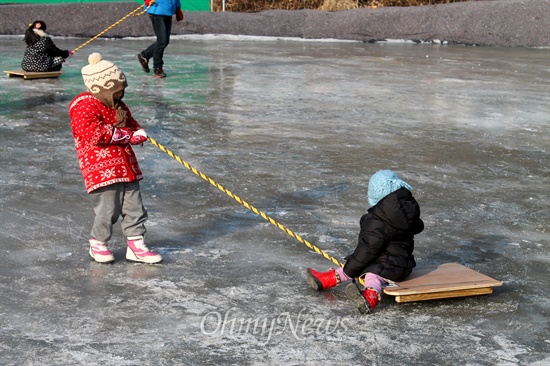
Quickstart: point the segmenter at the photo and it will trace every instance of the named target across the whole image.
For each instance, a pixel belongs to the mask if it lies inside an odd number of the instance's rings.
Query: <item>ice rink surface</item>
[[[205,36],[174,38],[165,55],[166,80],[158,80],[142,72],[134,56],[152,39],[98,40],[74,54],[59,79],[29,80],[0,76],[0,233],[3,258],[0,268],[0,364],[7,365],[546,365],[550,364],[550,277],[550,50],[471,47],[404,43],[370,43]],[[366,192],[369,176],[380,169],[392,169],[413,186],[427,229],[415,239],[418,265],[457,262],[504,282],[492,295],[402,304],[386,295],[373,315],[360,315],[346,298],[342,288],[319,294],[305,282],[305,268],[328,269],[332,264],[184,167],[150,143],[135,148],[145,178],[140,185],[149,214],[147,244],[166,259],[156,267],[125,262],[125,241],[118,225],[111,244],[117,260],[112,266],[91,262],[86,253],[93,215],[84,187],[69,126],[68,103],[84,89],[80,71],[91,52],[100,52],[125,72],[129,82],[125,101],[149,135],[209,177],[340,261],[355,248],[359,219],[368,207]],[[24,49],[23,38],[0,37],[2,70],[18,69]],[[59,48],[74,49],[86,40],[53,38]]]

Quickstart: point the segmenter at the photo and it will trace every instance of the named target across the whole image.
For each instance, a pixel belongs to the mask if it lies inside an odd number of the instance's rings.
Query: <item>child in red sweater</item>
[[[99,263],[111,263],[115,260],[112,253],[107,247],[107,242],[111,238],[114,224],[122,217],[121,226],[128,243],[126,260],[145,263],[160,263],[163,257],[149,250],[144,243],[143,236],[146,232],[144,224],[147,219],[147,212],[143,205],[140,191],[139,182],[143,177],[131,145],[141,144],[147,140],[146,133],[132,116],[130,111],[122,100],[127,83],[126,77],[116,65],[103,59],[100,53],[94,53],[89,56],[89,65],[82,68],[84,83],[88,90],[77,96],[71,103],[69,107],[72,131],[81,171],[95,213],[95,217],[91,233],[89,256]]]

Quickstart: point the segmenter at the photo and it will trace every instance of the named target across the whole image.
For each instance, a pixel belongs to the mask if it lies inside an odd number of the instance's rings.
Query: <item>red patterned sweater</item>
[[[143,176],[132,148],[129,144],[122,145],[112,144],[111,141],[116,121],[116,110],[106,106],[88,92],[83,92],[72,101],[69,107],[69,111],[73,136],[81,171],[83,176],[87,192],[89,193],[96,189],[120,182],[131,182],[137,180],[141,180]],[[133,118],[128,108],[124,103],[120,102],[123,109],[126,113],[126,127],[136,131],[140,126]]]

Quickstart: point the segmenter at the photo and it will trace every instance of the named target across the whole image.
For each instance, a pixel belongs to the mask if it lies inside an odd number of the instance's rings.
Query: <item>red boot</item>
[[[375,290],[371,288],[367,288],[363,291],[358,287],[356,283],[352,283],[347,286],[345,291],[347,296],[355,305],[362,314],[368,314],[372,312],[379,302],[380,298],[380,294]]]
[[[340,283],[340,279],[335,270],[331,268],[326,272],[318,272],[308,267],[306,277],[307,281],[313,289],[319,291],[328,289],[336,286]]]

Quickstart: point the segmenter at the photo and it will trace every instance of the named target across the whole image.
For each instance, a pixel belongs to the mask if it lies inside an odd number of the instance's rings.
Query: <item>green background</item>
[[[82,3],[105,2],[132,2],[128,0],[52,0],[0,0],[0,4],[29,3],[37,4],[41,4],[68,3]],[[182,10],[189,11],[210,11],[210,0],[181,0]],[[143,3],[143,1],[133,1],[139,3]]]

